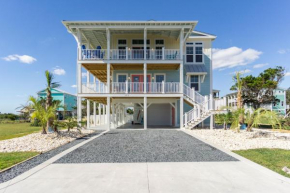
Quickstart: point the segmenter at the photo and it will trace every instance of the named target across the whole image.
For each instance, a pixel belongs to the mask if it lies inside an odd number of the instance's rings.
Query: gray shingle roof
[[[197,65],[184,65],[185,72],[187,73],[191,73],[195,72],[200,73],[207,73],[207,69],[206,69],[205,65],[201,64]]]

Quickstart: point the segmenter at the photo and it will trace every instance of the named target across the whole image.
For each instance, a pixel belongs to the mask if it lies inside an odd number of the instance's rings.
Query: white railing
[[[97,82],[99,83],[83,83],[82,86],[82,93],[107,93],[107,85],[101,82]]]
[[[222,110],[222,108],[226,108],[227,104],[225,96],[224,98],[218,98],[214,99],[214,110]]]
[[[180,83],[178,82],[148,82],[150,83],[146,83],[146,93],[180,93]],[[144,93],[144,83],[142,82],[131,82],[125,81],[127,82],[114,82],[110,85],[112,85],[112,93]]]
[[[131,49],[128,48],[124,49],[111,49],[110,52],[110,59],[113,60],[144,60],[144,49]],[[147,49],[146,52],[146,59],[149,60],[180,60],[180,50],[178,49],[167,49],[161,48],[163,49]],[[108,59],[107,54],[107,50],[105,49],[82,49],[81,54],[81,59],[84,60],[104,60]]]
[[[81,54],[81,59],[84,60],[102,60],[107,59],[107,50],[105,49],[82,49]]]
[[[195,102],[199,103],[203,103],[205,100],[204,96],[203,96],[194,90],[194,88],[190,88],[190,87],[184,84],[183,87],[183,91],[185,96],[186,96]]]

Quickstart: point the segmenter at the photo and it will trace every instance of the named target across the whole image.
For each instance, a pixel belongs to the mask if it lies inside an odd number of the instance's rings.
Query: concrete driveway
[[[236,155],[230,152],[226,152],[193,137],[180,130],[151,130],[141,131],[123,130],[121,131],[111,131],[92,138],[65,151],[40,165],[8,182],[0,184],[0,192],[10,193],[11,192],[19,192],[26,193],[39,192],[43,193],[50,192],[119,192],[154,192],[178,193],[186,192],[288,192],[290,188],[290,181],[284,177]]]

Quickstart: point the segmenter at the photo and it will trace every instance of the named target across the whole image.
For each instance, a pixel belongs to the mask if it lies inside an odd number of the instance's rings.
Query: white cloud
[[[77,85],[73,85],[70,87],[75,88],[77,87]]]
[[[280,49],[277,51],[279,54],[283,54],[290,53],[290,49]]]
[[[263,63],[265,64],[257,64],[252,67],[254,68],[261,68],[270,64],[266,63]]]
[[[286,76],[290,76],[290,72],[286,72],[285,75]]]
[[[9,55],[6,57],[1,58],[6,61],[18,61],[22,63],[25,63],[30,64],[36,61],[37,61],[34,57],[27,55],[19,55],[15,54],[13,55]]]
[[[232,68],[238,66],[243,66],[251,63],[258,59],[262,52],[252,49],[242,50],[241,48],[235,47],[229,47],[231,48],[223,49],[213,49],[213,69],[226,68]]]
[[[82,78],[87,77],[87,73],[86,72],[82,72],[82,77],[84,77]]]
[[[65,75],[66,74],[65,70],[61,68],[58,66],[54,68],[52,72],[54,73],[52,74],[61,75]]]
[[[242,74],[245,74],[250,73],[253,71],[249,69],[244,69],[246,70],[238,71]],[[232,72],[229,74],[236,74],[236,72]]]

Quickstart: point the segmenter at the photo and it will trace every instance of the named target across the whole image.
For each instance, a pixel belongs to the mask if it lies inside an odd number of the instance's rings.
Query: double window
[[[165,81],[165,74],[155,74],[155,82],[160,82]]]
[[[118,74],[117,77],[117,81],[120,82],[126,82],[127,78],[127,74]]]
[[[144,43],[144,39],[133,39],[132,42],[133,45],[143,45]],[[149,45],[150,45],[150,41],[148,38],[146,44]]]
[[[190,86],[191,88],[195,88],[195,91],[201,91],[199,90],[200,88],[200,79],[198,75],[191,75],[190,78]]]
[[[203,63],[203,43],[201,42],[189,42],[187,43],[186,44],[186,62],[189,63]]]

